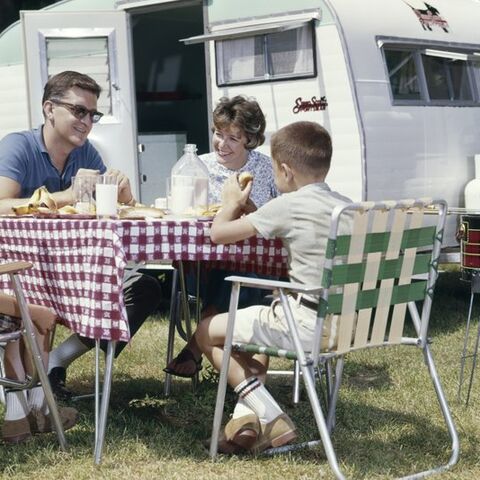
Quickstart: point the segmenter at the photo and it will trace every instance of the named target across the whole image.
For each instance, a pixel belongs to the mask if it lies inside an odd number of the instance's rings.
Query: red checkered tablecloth
[[[122,284],[126,262],[185,261],[199,261],[230,270],[253,271],[264,274],[281,275],[286,274],[286,255],[280,240],[268,240],[256,237],[231,245],[215,245],[210,242],[209,232],[210,222],[196,221],[142,220],[53,219],[2,217],[0,221],[0,261],[25,260],[33,263],[35,267],[21,275],[28,301],[45,305],[54,309],[66,326],[85,337],[129,341],[129,333],[122,291]],[[8,277],[4,276],[0,278],[0,289],[10,291]]]

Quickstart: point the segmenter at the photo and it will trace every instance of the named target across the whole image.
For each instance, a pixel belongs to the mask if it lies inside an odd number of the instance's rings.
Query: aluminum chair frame
[[[442,200],[421,199],[383,202],[362,202],[336,208],[333,212],[321,287],[301,285],[287,282],[262,281],[240,277],[230,277],[226,280],[233,282],[223,358],[218,387],[210,450],[210,457],[216,457],[223,413],[230,356],[233,349],[270,354],[297,359],[327,459],[337,479],[344,479],[330,436],[335,420],[335,409],[340,389],[345,355],[351,351],[367,348],[394,345],[410,345],[421,349],[451,441],[451,454],[447,463],[403,478],[420,478],[449,469],[458,461],[460,446],[458,436],[432,356],[427,335],[434,288],[438,274],[438,261],[444,229],[447,204]],[[292,351],[281,351],[272,347],[232,344],[233,331],[241,286],[277,289],[285,314],[293,346]],[[311,352],[303,350],[288,300],[288,291],[304,294],[320,293],[316,332]],[[333,368],[332,361],[336,361],[335,374],[328,374],[326,379],[335,381],[327,390],[328,410],[324,415],[316,390],[315,374],[321,364],[326,363],[329,372]],[[338,336],[336,346],[328,351],[319,351],[324,322],[328,315],[338,315]],[[407,307],[417,335],[405,338],[403,330]],[[352,228],[349,235],[339,235],[340,219],[350,215]],[[413,282],[419,273],[427,273],[427,279]],[[420,315],[415,302],[424,300]],[[301,445],[314,446],[320,442],[315,440]],[[279,451],[292,449],[288,446],[273,450]]]
[[[63,427],[58,410],[43,362],[39,346],[38,345],[32,320],[31,319],[27,304],[18,275],[23,271],[32,267],[32,263],[21,261],[4,263],[0,265],[0,275],[9,275],[12,287],[19,306],[22,323],[22,328],[15,332],[0,334],[0,342],[6,342],[15,341],[23,338],[27,350],[30,354],[32,358],[32,363],[34,372],[24,381],[13,380],[6,377],[2,374],[0,378],[0,385],[10,389],[24,390],[37,386],[39,381],[43,389],[53,425],[56,431],[60,447],[65,451],[67,446]]]

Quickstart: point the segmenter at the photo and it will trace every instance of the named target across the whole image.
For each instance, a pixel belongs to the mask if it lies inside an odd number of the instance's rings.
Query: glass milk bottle
[[[480,154],[476,154],[474,158],[475,160],[475,178],[469,181],[465,188],[464,195],[465,193],[465,208],[468,210],[480,210]]]
[[[171,200],[169,206],[173,214],[180,215],[193,215],[198,214],[199,209],[208,209],[208,169],[199,158],[196,154],[197,149],[195,144],[186,144],[184,148],[184,154],[173,167],[171,171],[171,184],[170,188]]]

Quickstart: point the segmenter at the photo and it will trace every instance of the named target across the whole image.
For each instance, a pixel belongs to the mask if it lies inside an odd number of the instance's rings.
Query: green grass
[[[167,323],[165,319],[151,318],[115,363],[113,385],[102,466],[93,465],[93,442],[94,428],[93,401],[85,400],[74,404],[81,414],[78,424],[67,433],[68,452],[59,451],[54,434],[37,436],[25,445],[0,447],[0,469],[4,478],[43,479],[192,479],[291,479],[334,478],[320,448],[271,458],[243,456],[233,457],[221,456],[217,462],[211,462],[201,442],[210,435],[216,391],[216,376],[211,369],[204,369],[202,382],[194,395],[189,380],[174,379],[172,395],[167,400],[163,396],[163,371],[166,345]],[[347,363],[337,411],[337,425],[333,439],[342,468],[351,479],[376,479],[400,476],[447,461],[449,454],[449,441],[420,352],[412,347],[364,352],[351,356]],[[458,373],[470,292],[468,284],[460,281],[458,271],[441,274],[435,296],[430,329],[434,357],[460,435],[461,453],[459,464],[441,477],[447,479],[480,479],[480,381],[478,368],[469,407],[457,402]],[[313,438],[316,433],[308,402],[304,398],[299,407],[291,407],[291,378],[276,376],[269,381],[270,389],[297,424],[302,440]],[[76,362],[69,370],[68,386],[84,394],[93,391],[94,358],[91,352]],[[472,333],[476,333],[477,320],[480,308],[475,308]],[[227,406],[230,412],[235,397],[229,392]],[[69,333],[59,327],[57,342]],[[176,348],[180,348],[182,341],[178,340]]]

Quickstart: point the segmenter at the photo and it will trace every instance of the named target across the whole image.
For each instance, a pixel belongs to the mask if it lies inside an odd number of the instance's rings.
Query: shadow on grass
[[[430,319],[430,334],[455,332],[460,329],[464,330],[467,318],[471,291],[469,282],[461,280],[461,273],[458,271],[441,273],[438,278],[434,295]],[[477,318],[480,314],[480,304],[477,300],[474,304],[474,308],[472,314],[473,318]]]
[[[443,426],[438,427],[432,420],[417,413],[405,413],[397,411],[391,405],[383,408],[377,405],[370,405],[360,397],[364,388],[382,390],[392,383],[384,366],[358,365],[350,363],[344,382],[349,392],[341,392],[337,412],[337,428],[333,435],[333,441],[341,464],[345,464],[350,478],[369,478],[380,475],[397,476],[410,473],[412,469],[426,469],[436,464],[447,462],[449,439]],[[163,379],[150,377],[139,379],[123,375],[114,378],[105,443],[104,457],[108,459],[112,451],[144,448],[157,458],[172,461],[188,457],[198,462],[210,462],[203,441],[210,436],[217,388],[216,375],[207,368],[195,394],[189,380],[174,380],[172,398],[163,398]],[[52,453],[58,448],[53,435],[37,436],[29,445],[7,450],[0,454],[0,468],[12,463],[27,464],[40,454],[46,464],[58,462],[62,454]],[[93,455],[94,409],[93,400],[74,403],[80,412],[80,422],[67,436],[70,446],[68,454],[75,458]],[[308,401],[302,401],[296,409],[281,403],[298,427],[301,441],[319,437]],[[301,450],[289,455],[295,461],[318,465],[323,471],[328,469],[322,447],[312,450]],[[291,380],[283,381],[278,377],[270,384],[274,396],[279,399],[290,397]],[[228,389],[225,412],[231,412],[236,398]],[[472,465],[476,463],[477,455],[463,456]],[[258,456],[254,460],[261,463],[269,461],[269,457]],[[474,438],[472,438],[470,453],[474,452]],[[360,398],[347,398],[352,392]],[[432,411],[437,405],[432,401]]]
[[[336,448],[339,461],[354,468],[354,478],[370,478],[375,475],[387,475],[396,477],[431,468],[447,463],[450,455],[450,441],[446,428],[438,428],[431,419],[414,413],[403,413],[392,409],[366,405],[360,402],[340,400],[337,410],[337,428],[332,437],[333,443]]]

